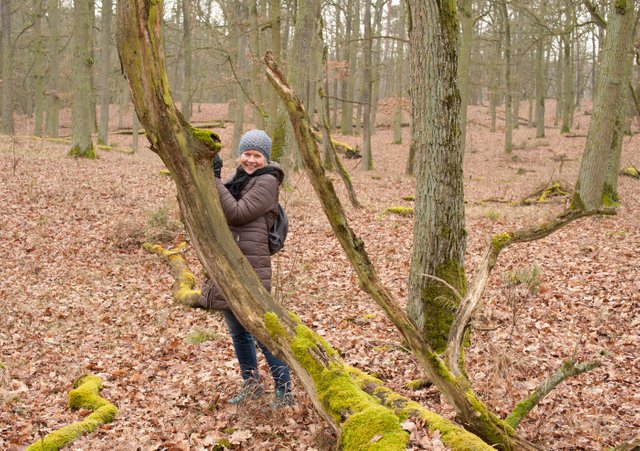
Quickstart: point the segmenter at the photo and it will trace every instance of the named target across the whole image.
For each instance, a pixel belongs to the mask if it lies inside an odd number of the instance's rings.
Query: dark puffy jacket
[[[279,187],[284,177],[284,173],[277,164],[270,163],[277,169],[278,179],[272,174],[266,174],[252,177],[242,191],[240,199],[236,200],[220,180],[216,178],[216,184],[220,195],[221,205],[231,232],[234,239],[262,281],[266,289],[270,292],[272,271],[270,254],[268,244],[268,231],[276,219],[278,212],[278,203]],[[229,306],[226,300],[216,285],[215,276],[211,279],[207,279],[204,284],[200,301],[200,306],[208,309],[219,310],[230,310]]]

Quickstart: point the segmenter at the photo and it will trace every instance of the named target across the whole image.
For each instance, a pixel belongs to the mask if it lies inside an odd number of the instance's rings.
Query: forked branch
[[[466,295],[459,306],[449,334],[446,356],[447,364],[455,376],[459,376],[464,373],[460,367],[461,350],[465,331],[480,302],[491,272],[501,251],[512,244],[533,241],[546,237],[573,221],[580,218],[596,215],[612,215],[616,213],[616,209],[585,210],[567,210],[551,220],[532,227],[520,229],[514,232],[506,232],[494,235],[488,244],[482,259],[478,265],[471,285]]]

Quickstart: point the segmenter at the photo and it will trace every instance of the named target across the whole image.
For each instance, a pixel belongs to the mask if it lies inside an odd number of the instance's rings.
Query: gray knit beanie
[[[262,130],[254,129],[245,133],[240,140],[238,150],[238,154],[240,155],[246,151],[251,150],[259,151],[265,158],[268,163],[270,159],[272,139]]]

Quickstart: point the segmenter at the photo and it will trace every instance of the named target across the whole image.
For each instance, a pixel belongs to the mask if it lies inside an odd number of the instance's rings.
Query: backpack
[[[280,251],[284,246],[288,231],[289,220],[284,209],[280,203],[278,203],[278,216],[268,232],[268,242],[270,255],[273,255]]]

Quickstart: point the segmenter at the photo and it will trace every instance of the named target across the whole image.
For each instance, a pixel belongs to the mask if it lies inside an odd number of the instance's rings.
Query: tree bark
[[[47,104],[46,108],[47,112],[46,117],[46,134],[51,137],[58,137],[59,131],[59,117],[60,99],[58,91],[59,69],[58,40],[59,33],[58,28],[59,18],[58,9],[58,0],[48,0],[47,10],[49,30],[49,62],[47,82]]]
[[[369,171],[373,169],[373,164],[371,144],[372,125],[371,120],[372,84],[372,46],[371,5],[369,0],[366,0],[364,6],[364,28],[363,55],[364,59],[363,64],[364,68],[363,73],[363,90],[362,94],[363,110],[363,139],[362,141],[363,169]]]
[[[504,149],[506,153],[511,153],[513,149],[512,137],[513,131],[513,96],[512,87],[511,64],[511,54],[512,50],[511,39],[511,31],[510,20],[506,0],[500,0],[499,6],[501,11],[504,30],[504,60],[505,68],[504,72],[505,88],[505,138]]]
[[[191,0],[182,0],[183,30],[183,42],[182,49],[184,66],[181,102],[181,112],[187,121],[191,120],[192,110],[192,62],[192,32],[191,21],[192,15]]]
[[[397,43],[397,56],[395,64],[396,69],[395,90],[397,104],[394,111],[393,134],[393,144],[402,144],[402,129],[402,101],[404,94],[404,87],[403,82],[405,61],[404,60],[404,42],[402,42],[405,38],[405,26],[406,22],[405,13],[405,2],[403,1],[398,6],[398,32],[399,40]]]
[[[460,54],[458,68],[458,74],[460,94],[460,125],[461,145],[464,153],[466,146],[467,109],[469,101],[471,60],[471,50],[473,38],[474,20],[471,0],[462,0],[460,3],[460,19],[461,25],[460,48]]]
[[[538,33],[536,45],[535,60],[535,82],[536,102],[535,107],[536,129],[536,138],[541,138],[545,136],[545,99],[546,85],[544,75],[544,56],[546,29],[540,24],[538,27]],[[540,13],[541,24],[545,20],[546,10],[546,0],[541,0]]]
[[[614,144],[615,132],[615,122],[619,117],[623,91],[627,88],[627,82],[624,78],[628,61],[632,57],[631,48],[636,14],[633,0],[619,0],[611,4],[605,42],[599,63],[593,111],[572,204],[572,208],[590,210],[609,205],[615,200],[612,196],[615,187],[606,186],[607,163]]]
[[[413,246],[409,282],[408,314],[436,353],[443,351],[458,301],[447,287],[424,275],[432,275],[444,280],[462,294],[467,290],[463,264],[466,241],[462,176],[462,163],[463,153],[459,123],[460,99],[457,81],[457,21],[455,1],[449,0],[437,7],[434,2],[409,1],[411,22],[409,35],[410,45],[411,104],[413,121],[413,144],[416,154],[416,192]]]
[[[91,83],[91,75],[93,64],[91,30],[92,17],[90,13],[91,0],[76,0],[74,4],[74,24],[75,28],[74,43],[74,78],[72,120],[72,141],[68,156],[93,159],[98,158],[92,141],[93,120],[94,116],[92,112],[93,98]]]
[[[13,103],[13,45],[11,31],[11,4],[10,0],[1,0],[0,7],[0,19],[2,27],[1,33],[2,51],[2,133],[11,135],[14,134]]]
[[[101,20],[100,41],[99,76],[100,102],[100,112],[98,128],[98,144],[106,144],[108,139],[109,123],[110,87],[110,76],[111,68],[110,64],[111,46],[110,40],[112,33],[111,27],[112,21],[112,0],[102,0]]]
[[[34,128],[33,132],[34,136],[42,136],[44,124],[44,84],[45,80],[44,63],[44,37],[42,31],[42,24],[44,13],[43,0],[33,0],[33,16],[35,40],[34,45],[34,76]]]

